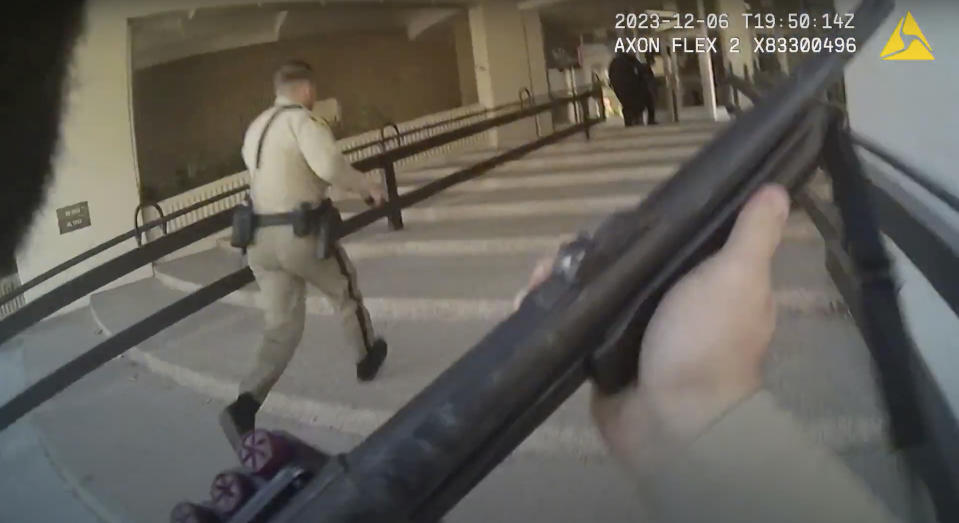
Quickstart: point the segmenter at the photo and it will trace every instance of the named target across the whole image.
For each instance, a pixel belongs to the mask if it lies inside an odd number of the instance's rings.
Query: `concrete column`
[[[697,53],[697,57],[702,85],[703,99],[707,117],[712,120],[717,120],[717,113],[716,92],[712,67],[712,55],[709,51],[704,53]],[[706,15],[703,0],[697,0],[698,19],[705,19]],[[698,31],[698,37],[707,38],[707,30],[705,26],[701,26]]]
[[[731,72],[741,77],[744,73],[744,67],[748,69],[750,77],[754,74],[754,64],[752,48],[754,34],[752,29],[747,28],[743,14],[747,12],[744,0],[716,0],[716,13],[728,15],[729,23],[727,29],[720,29],[721,42],[723,55],[732,67]],[[739,38],[738,52],[731,52],[731,38]]]
[[[133,212],[139,201],[131,112],[129,49],[127,18],[115,2],[88,2],[85,31],[78,42],[70,71],[69,91],[61,128],[59,151],[54,161],[54,177],[43,206],[35,217],[32,229],[16,254],[21,281],[26,281],[60,263],[133,227]],[[73,268],[28,292],[25,297],[31,300],[104,261],[136,246],[134,240],[130,240]],[[90,226],[61,234],[56,210],[85,201],[89,209]],[[147,266],[118,281],[114,285],[152,275],[151,269]]]
[[[521,11],[525,36],[528,69],[529,73],[529,85],[534,98],[540,98],[549,93],[549,83],[547,77],[547,69],[542,24],[538,12],[534,11]],[[541,135],[552,132],[552,120],[551,113],[547,112],[538,116],[537,120]]]
[[[86,10],[84,32],[77,42],[69,74],[67,98],[61,125],[58,153],[54,160],[54,176],[47,190],[45,202],[35,215],[32,227],[17,251],[16,258],[21,281],[25,282],[68,259],[133,228],[133,212],[139,202],[137,167],[131,101],[129,19],[185,9],[222,6],[230,0],[154,0],[150,2],[130,2],[126,0],[88,0]],[[131,239],[70,269],[27,292],[25,297],[29,301],[115,256],[136,247],[135,241]],[[90,225],[61,234],[56,210],[83,202],[89,207]],[[148,265],[106,286],[115,286],[153,275]],[[84,305],[87,301],[85,297],[63,311]],[[283,0],[264,0],[264,3],[279,3]]]
[[[668,57],[664,57],[664,70],[667,77],[667,88],[671,91],[669,94],[669,102],[670,118],[674,120],[680,115],[683,107],[682,92],[682,82],[679,74],[676,53],[671,52]],[[663,0],[662,7],[664,10],[676,12],[680,11],[677,0]],[[669,60],[669,66],[665,65],[665,60]]]
[[[470,105],[478,102],[477,86],[472,45],[470,31],[470,23],[466,14],[457,17],[454,23],[454,34],[462,105]]]
[[[532,91],[530,55],[537,54],[536,63],[545,64],[541,32],[539,31],[539,46],[527,49],[529,35],[526,26],[526,17],[512,2],[494,1],[470,8],[469,19],[476,76],[478,99],[484,106],[491,107],[517,101],[520,89],[527,87]],[[491,136],[493,146],[514,142],[524,142],[534,139],[536,135],[535,121],[530,118],[497,129]]]

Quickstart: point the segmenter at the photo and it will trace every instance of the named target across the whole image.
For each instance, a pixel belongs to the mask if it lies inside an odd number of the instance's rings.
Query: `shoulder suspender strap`
[[[282,112],[286,110],[304,108],[299,105],[284,105],[275,110],[266,123],[259,139],[255,159],[255,168],[258,170],[260,166],[260,159],[265,137],[276,117]]]

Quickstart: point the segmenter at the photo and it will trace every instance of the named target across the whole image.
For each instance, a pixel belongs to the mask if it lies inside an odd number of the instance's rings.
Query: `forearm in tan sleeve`
[[[642,477],[642,492],[658,521],[673,523],[766,523],[770,522],[785,523],[845,523],[850,522],[889,523],[897,521],[879,499],[833,454],[808,440],[796,420],[776,405],[769,393],[761,392],[748,398],[729,411],[682,451],[661,462],[663,466]]]

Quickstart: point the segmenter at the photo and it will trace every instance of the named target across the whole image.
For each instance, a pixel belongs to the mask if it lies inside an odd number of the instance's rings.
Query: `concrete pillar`
[[[728,27],[720,30],[721,42],[723,55],[732,67],[732,73],[742,77],[744,73],[744,68],[748,69],[750,77],[754,75],[754,64],[752,48],[754,32],[746,26],[746,21],[743,15],[747,12],[744,0],[716,0],[716,13],[728,15]],[[737,38],[739,42],[738,52],[731,52],[731,38]]]
[[[45,202],[35,215],[33,225],[16,253],[20,279],[25,282],[68,259],[133,228],[133,212],[139,202],[137,165],[132,113],[129,19],[187,9],[224,6],[229,0],[154,0],[150,2],[130,2],[126,0],[88,0],[83,33],[74,51],[57,155],[54,159],[54,176],[47,190]],[[26,293],[25,297],[29,301],[118,255],[137,246],[132,238],[64,272]],[[84,202],[89,210],[90,225],[61,233],[57,209],[79,208]],[[106,286],[115,286],[153,275],[148,265]],[[88,301],[85,297],[63,311],[84,305]],[[264,0],[264,3],[281,3],[283,0]]]
[[[61,128],[59,151],[54,161],[54,177],[43,206],[35,217],[32,228],[16,255],[21,281],[26,281],[60,263],[133,227],[133,212],[139,202],[131,110],[128,26],[127,19],[115,2],[88,2],[84,35],[79,38],[70,72],[69,91]],[[137,245],[130,240],[73,268],[28,292],[26,298],[31,300],[102,262]],[[62,234],[56,210],[86,201],[91,225]],[[118,281],[114,285],[152,275],[151,269],[147,266]]]
[[[717,120],[717,113],[716,92],[712,67],[712,55],[709,51],[702,53],[697,53],[697,57],[702,85],[703,100],[707,118],[713,120]],[[705,9],[703,0],[697,0],[698,19],[706,19]],[[707,38],[707,29],[703,25],[698,30],[698,37]]]
[[[664,69],[667,79],[667,88],[671,91],[669,94],[669,102],[670,118],[676,121],[680,114],[683,106],[682,87],[682,81],[678,69],[677,57],[675,52],[671,52],[668,57],[664,57]],[[662,8],[667,11],[680,12],[678,0],[663,0],[662,4]],[[667,67],[666,62],[667,59],[669,63]]]
[[[478,102],[477,86],[469,19],[465,13],[454,21],[454,35],[462,105],[470,105]]]
[[[522,16],[526,45],[525,49],[528,59],[529,85],[534,98],[541,98],[549,93],[549,84],[547,76],[547,68],[542,24],[538,12],[534,11],[522,11]],[[539,115],[536,119],[538,123],[541,135],[552,132],[552,120],[550,111]]]
[[[514,3],[502,1],[492,1],[469,9],[469,19],[476,76],[478,99],[484,106],[491,107],[517,101],[521,89],[525,87],[533,91],[530,55],[536,55],[535,64],[545,64],[541,30],[531,36],[538,37],[538,45],[529,46],[529,17],[535,16],[538,24],[538,17],[535,13],[523,14]],[[536,138],[536,122],[531,118],[496,129],[491,135],[492,146],[513,142],[525,142]],[[545,74],[542,81],[545,86]]]

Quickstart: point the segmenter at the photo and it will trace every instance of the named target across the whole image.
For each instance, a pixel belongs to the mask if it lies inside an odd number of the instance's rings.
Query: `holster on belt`
[[[317,257],[320,259],[327,259],[334,253],[338,239],[340,225],[342,222],[341,216],[338,210],[329,199],[325,199],[316,211],[317,237]]]
[[[303,202],[294,211],[287,213],[258,215],[253,212],[252,203],[248,197],[244,203],[237,206],[233,215],[233,227],[230,245],[245,250],[253,241],[256,229],[262,227],[291,225],[295,237],[317,236],[317,256],[322,259],[328,258],[334,251],[341,221],[339,212],[329,199],[324,199],[320,206],[314,209],[309,202]]]
[[[236,206],[233,213],[232,222],[231,247],[242,249],[245,254],[248,247],[252,242],[255,228],[255,215],[253,211],[252,202],[248,194],[243,203]]]

